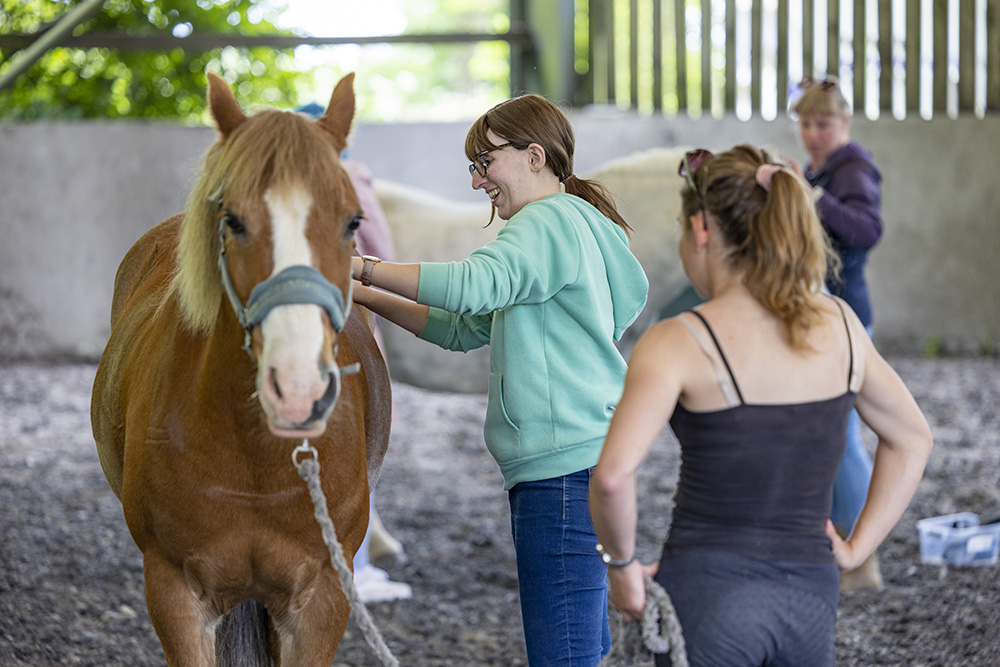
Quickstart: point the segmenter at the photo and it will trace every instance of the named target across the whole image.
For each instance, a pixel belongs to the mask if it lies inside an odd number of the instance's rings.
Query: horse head
[[[360,204],[340,161],[355,110],[352,73],[337,84],[324,117],[314,121],[295,113],[268,109],[248,116],[237,103],[229,86],[219,76],[209,73],[209,105],[219,136],[205,157],[200,176],[191,193],[180,234],[177,274],[174,281],[185,323],[190,329],[218,338],[226,351],[242,342],[256,364],[256,393],[271,432],[280,437],[316,437],[323,433],[340,391],[342,370],[337,363],[337,343],[351,305],[350,259],[361,214]]]

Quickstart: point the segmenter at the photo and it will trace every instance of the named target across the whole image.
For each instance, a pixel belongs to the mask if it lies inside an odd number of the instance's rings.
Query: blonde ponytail
[[[813,205],[801,183],[793,173],[783,170],[774,174],[771,187],[754,225],[750,225],[746,246],[748,265],[745,282],[749,290],[766,308],[784,321],[792,347],[804,348],[809,329],[822,321],[822,314],[816,299],[825,278],[832,252]]]

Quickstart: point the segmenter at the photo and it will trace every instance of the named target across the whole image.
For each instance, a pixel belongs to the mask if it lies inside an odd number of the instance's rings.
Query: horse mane
[[[224,296],[217,262],[220,250],[218,230],[219,214],[228,208],[236,208],[243,214],[251,210],[265,210],[263,196],[269,190],[299,187],[314,193],[323,189],[350,187],[333,139],[319,124],[298,113],[267,109],[250,116],[227,136],[221,135],[205,154],[198,177],[189,195],[180,231],[175,272],[168,295],[178,297],[184,324],[194,331],[208,333],[215,322]],[[216,197],[219,193],[223,198],[221,207]]]

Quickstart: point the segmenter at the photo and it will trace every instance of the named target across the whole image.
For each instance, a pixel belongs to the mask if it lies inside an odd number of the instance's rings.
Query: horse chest
[[[222,613],[245,599],[256,599],[275,610],[296,604],[296,600],[309,596],[315,585],[317,576],[324,568],[329,569],[328,561],[318,554],[302,549],[301,545],[285,540],[275,539],[268,542],[247,541],[242,543],[230,536],[204,545],[202,550],[188,554],[178,565],[189,588],[197,598],[209,603]]]
[[[235,598],[260,597],[264,591],[285,591],[291,594],[303,587],[302,564],[326,560],[327,552],[318,527],[309,510],[309,499],[295,489],[257,496],[224,488],[209,488],[184,503],[172,505],[161,500],[145,505],[141,512],[125,511],[130,527],[137,526],[133,533],[137,544],[144,554],[153,552],[183,571],[192,589],[206,594],[231,596]]]
[[[266,490],[260,486],[232,484],[233,479],[222,476],[208,480],[198,477],[198,484],[193,484],[181,474],[170,479],[148,480],[137,497],[126,495],[126,517],[148,524],[159,541],[184,544],[187,549],[193,545],[216,540],[220,536],[252,536],[261,540],[316,527],[307,488],[302,482]]]

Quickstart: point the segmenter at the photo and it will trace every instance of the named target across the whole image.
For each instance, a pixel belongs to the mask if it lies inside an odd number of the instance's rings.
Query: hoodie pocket
[[[503,374],[492,371],[489,376],[489,396],[485,420],[484,436],[489,450],[499,464],[514,461],[518,457],[519,441],[519,429],[508,415],[504,405],[503,392]]]

